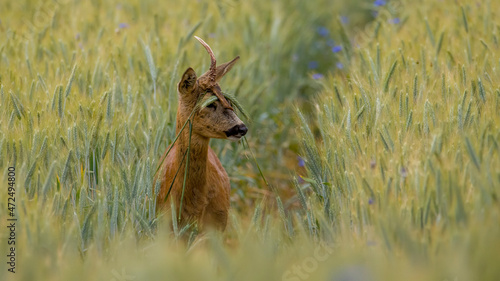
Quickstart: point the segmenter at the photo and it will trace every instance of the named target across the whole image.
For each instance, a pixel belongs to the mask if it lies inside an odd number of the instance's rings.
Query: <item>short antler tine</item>
[[[194,36],[204,47],[207,51],[211,58],[210,72],[209,70],[210,75],[209,75],[211,82],[215,82],[216,78],[216,59],[214,54],[212,50],[208,44],[198,36]]]

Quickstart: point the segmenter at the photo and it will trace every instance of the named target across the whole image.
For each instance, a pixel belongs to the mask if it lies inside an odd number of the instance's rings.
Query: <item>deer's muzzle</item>
[[[243,123],[241,124],[236,125],[229,130],[227,131],[225,131],[226,136],[230,139],[238,140],[239,139],[245,135],[247,134],[248,129]]]

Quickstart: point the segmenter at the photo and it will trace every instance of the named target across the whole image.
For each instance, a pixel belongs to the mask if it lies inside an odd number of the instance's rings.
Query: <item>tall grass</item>
[[[370,1],[352,1],[332,4],[328,1],[191,1],[158,3],[153,1],[64,1],[42,2],[28,0],[19,2],[5,1],[0,4],[0,151],[0,180],[5,183],[7,166],[17,166],[17,274],[7,273],[6,263],[0,261],[0,279],[17,280],[223,280],[353,280],[498,280],[499,223],[499,107],[496,2],[439,5],[429,0],[413,4],[390,1],[380,8]],[[153,177],[163,152],[175,138],[176,84],[182,71],[191,65],[199,75],[210,66],[204,49],[191,38],[196,34],[208,41],[221,63],[238,55],[242,58],[221,83],[224,91],[236,97],[251,118],[247,145],[216,141],[212,144],[232,179],[232,210],[226,234],[206,233],[185,241],[176,239],[185,231],[155,211]],[[287,168],[297,166],[295,153],[301,151],[308,173],[294,179]],[[0,220],[5,222],[7,206],[4,200],[0,203]],[[357,24],[366,22],[377,11],[377,20],[363,29]],[[7,247],[5,232],[0,230],[1,253]],[[292,111],[294,102],[303,112]]]
[[[200,35],[213,47],[220,63],[240,55],[243,59],[221,83],[227,93],[237,97],[257,125],[250,125],[249,141],[259,160],[268,155],[291,153],[290,145],[278,145],[289,133],[291,125],[277,120],[293,113],[284,111],[294,98],[314,91],[309,79],[308,62],[331,53],[325,42],[330,36],[318,35],[317,28],[322,27],[332,30],[340,26],[319,4],[324,5],[327,1],[306,3],[301,1],[254,1],[250,2],[228,1],[217,3],[209,1],[158,2],[154,1],[25,1],[0,3],[0,156],[1,180],[5,183],[7,166],[15,166],[17,173],[18,256],[19,260],[18,279],[94,279],[111,279],[120,256],[133,261],[135,250],[159,246],[177,253],[181,258],[186,250],[175,250],[176,239],[170,233],[167,218],[155,213],[155,195],[158,186],[153,186],[153,176],[163,153],[175,137],[175,116],[177,104],[176,84],[183,70],[191,65],[200,76],[209,67],[209,57],[192,36]],[[245,157],[242,145],[219,141],[213,141],[217,152],[232,178],[233,186],[234,224],[246,225],[244,218],[252,216],[254,204],[260,202],[266,186],[258,177],[258,169]],[[290,183],[282,180],[287,171],[279,161],[261,161],[260,166],[274,185],[289,187]],[[100,260],[111,262],[101,271],[97,269],[94,275],[81,274],[87,266]],[[324,71],[337,60],[333,55],[325,56],[321,66]],[[1,201],[0,219],[6,219],[6,202]],[[0,234],[2,254],[7,245],[3,230]],[[121,245],[134,241],[136,249],[124,250]],[[7,273],[5,263],[1,262],[0,269],[2,277]],[[309,49],[315,41],[321,41],[323,45]],[[169,237],[165,241],[156,243],[157,237]],[[297,36],[306,27],[310,32]]]
[[[303,141],[303,152],[309,180],[297,186],[301,193],[310,194],[309,200],[301,203],[300,218],[308,229],[335,229],[334,236],[352,236],[364,242],[368,252],[381,250],[389,259],[398,258],[414,269],[421,279],[445,280],[495,280],[500,274],[496,265],[500,248],[500,207],[498,199],[500,191],[500,107],[498,62],[500,58],[496,13],[499,6],[495,1],[466,2],[461,6],[450,2],[446,5],[433,1],[422,1],[417,3],[406,2],[394,16],[389,8],[381,15],[381,19],[399,17],[399,22],[379,20],[363,34],[369,38],[354,51],[350,59],[345,61],[349,71],[339,75],[331,75],[325,80],[316,105],[317,114],[308,121],[299,113],[301,125],[299,132]],[[312,227],[309,221],[313,216],[324,216],[325,220]],[[320,231],[316,236],[326,239],[331,238],[332,233]]]

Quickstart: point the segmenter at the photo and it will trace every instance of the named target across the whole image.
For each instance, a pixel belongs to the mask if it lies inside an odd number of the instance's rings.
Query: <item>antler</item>
[[[226,99],[223,95],[221,90],[219,86],[217,85],[216,80],[216,59],[214,54],[212,50],[208,44],[203,40],[200,38],[196,36],[194,36],[204,47],[207,51],[211,58],[211,63],[210,68],[208,72],[209,83],[206,86],[206,88],[212,88],[213,93],[215,94],[225,108],[229,109],[234,110]]]
[[[208,44],[203,40],[197,36],[194,36],[204,47],[207,51],[211,58],[211,63],[209,71],[209,74],[210,82],[215,83],[216,79],[216,59],[214,54],[212,50]]]

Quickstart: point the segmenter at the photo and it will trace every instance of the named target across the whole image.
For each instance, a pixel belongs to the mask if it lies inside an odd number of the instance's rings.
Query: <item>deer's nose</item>
[[[239,132],[242,136],[246,135],[246,134],[248,130],[248,129],[244,124],[240,124],[242,125],[239,125]]]
[[[247,133],[248,129],[244,124],[240,124],[233,127],[229,130],[225,132],[225,133],[227,137],[236,136],[241,137],[245,135]]]

